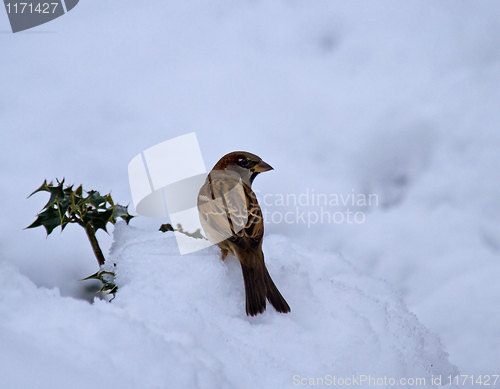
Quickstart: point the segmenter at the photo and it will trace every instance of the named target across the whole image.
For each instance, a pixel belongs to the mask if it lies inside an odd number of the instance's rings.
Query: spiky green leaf
[[[84,223],[90,223],[93,227],[95,231],[102,229],[107,232],[106,226],[109,221],[110,217],[112,217],[113,212],[112,208],[108,210],[102,211],[93,210],[86,213],[82,218]]]
[[[46,230],[48,236],[57,226],[61,225],[61,220],[60,215],[58,210],[54,208],[48,208],[39,213],[36,220],[30,225],[25,228],[34,228],[39,226],[43,226]],[[63,221],[67,221],[64,219],[63,217]]]
[[[113,216],[114,219],[113,224],[115,223],[117,218],[119,217],[123,219],[128,225],[130,221],[134,216],[129,214],[128,209],[128,204],[127,206],[123,206],[119,204],[114,205]]]
[[[37,189],[31,193],[28,197],[29,198],[34,194],[41,191],[49,191],[47,182],[48,181],[44,180],[43,184]]]
[[[101,208],[105,208],[106,202],[106,198],[100,195],[100,193],[96,191],[90,191],[88,197],[90,205],[91,204],[97,209]]]

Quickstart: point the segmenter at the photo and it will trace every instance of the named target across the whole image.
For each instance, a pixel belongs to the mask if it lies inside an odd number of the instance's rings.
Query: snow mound
[[[173,234],[152,233],[138,230],[122,223],[116,226],[111,260],[116,264],[117,283],[121,289],[112,304],[122,308],[134,319],[190,350],[194,356],[203,354],[214,366],[209,370],[218,376],[218,383],[228,383],[230,387],[260,388],[292,387],[297,378],[320,378],[329,375],[343,378],[361,376],[399,378],[425,378],[430,384],[432,376],[456,374],[456,369],[450,365],[438,338],[419,323],[417,318],[408,311],[400,297],[384,282],[364,276],[344,259],[326,252],[312,252],[292,243],[286,238],[275,235],[266,237],[264,247],[268,269],[278,287],[292,308],[290,315],[279,314],[269,305],[265,313],[252,318],[246,316],[243,281],[239,264],[234,257],[221,261],[218,247],[213,247],[185,256],[179,256]],[[178,370],[187,370],[199,361],[179,362]]]
[[[243,281],[238,261],[231,257],[222,263],[217,248],[213,247],[185,256],[179,255],[173,234],[143,231],[119,222],[114,230],[114,242],[108,262],[115,263],[119,291],[111,304],[97,299],[92,306],[84,301],[60,296],[58,289],[38,288],[10,264],[0,263],[0,359],[2,363],[1,388],[87,388],[95,386],[129,388],[282,388],[311,383],[310,379],[340,379],[370,377],[376,379],[426,379],[426,386],[431,387],[431,377],[455,375],[457,371],[449,362],[438,338],[423,327],[386,283],[362,275],[346,260],[328,253],[305,250],[281,236],[266,236],[264,249],[270,274],[292,308],[291,314],[279,314],[271,307],[262,315],[252,318],[245,315]]]

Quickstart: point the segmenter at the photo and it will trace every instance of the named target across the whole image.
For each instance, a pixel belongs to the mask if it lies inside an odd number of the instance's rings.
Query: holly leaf
[[[56,205],[60,215],[61,222],[62,222],[70,205],[70,199],[68,198],[64,198],[60,200],[58,199],[55,200],[55,205]]]
[[[119,204],[118,204],[114,206],[113,212],[113,216],[114,220],[113,219],[113,224],[115,223],[117,218],[119,217],[125,220],[126,224],[128,225],[130,221],[134,216],[129,214],[128,211],[128,204],[127,206],[123,206]]]
[[[100,195],[100,193],[96,191],[90,191],[89,194],[88,199],[89,203],[93,205],[96,209],[101,208],[105,208],[106,198]],[[104,206],[101,205],[105,204],[104,205]]]
[[[83,189],[81,184],[77,189],[73,192],[74,196],[81,198],[83,194]]]
[[[28,197],[29,198],[34,194],[39,192],[42,191],[49,191],[47,182],[48,181],[44,180],[43,184],[37,189],[31,193]]]
[[[105,196],[105,201],[111,205],[113,207],[115,207],[115,205],[110,193],[109,194]]]
[[[50,183],[47,187],[48,191],[50,192],[50,196],[49,200],[45,206],[44,208],[46,208],[53,204],[56,199],[62,199],[64,198],[64,194],[63,185],[65,180],[64,179],[58,184],[60,185],[55,186]]]
[[[106,224],[108,223],[113,214],[113,210],[109,209],[110,210],[100,211],[94,210],[85,214],[82,219],[85,224],[90,223],[94,227],[95,231],[102,229],[107,232]]]
[[[43,226],[46,230],[48,236],[57,226],[62,225],[63,221],[67,223],[70,220],[61,219],[60,215],[58,210],[54,208],[48,208],[41,212],[37,215],[37,219],[30,225],[26,229]]]
[[[100,270],[99,271],[81,280],[88,280],[93,279],[100,280],[103,284],[101,288],[97,293],[102,292],[108,292],[105,294],[111,294],[115,295],[115,294],[118,289],[117,285],[115,284],[114,279],[115,274],[112,272]]]

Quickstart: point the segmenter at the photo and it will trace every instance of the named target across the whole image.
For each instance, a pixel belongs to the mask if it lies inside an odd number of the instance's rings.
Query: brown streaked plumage
[[[254,316],[266,310],[266,298],[278,312],[286,313],[290,312],[290,308],[271,278],[265,265],[262,247],[264,228],[262,213],[255,194],[251,188],[252,182],[259,173],[274,169],[255,155],[247,152],[237,151],[228,154],[221,158],[209,174],[198,195],[198,207],[201,223],[210,242],[220,247],[223,261],[229,253],[235,256],[240,262],[244,279],[246,300],[246,315]]]

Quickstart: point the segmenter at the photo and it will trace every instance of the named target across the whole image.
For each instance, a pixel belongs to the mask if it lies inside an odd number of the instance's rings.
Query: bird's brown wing
[[[206,182],[200,190],[198,198],[198,207],[202,225],[210,241],[215,244],[227,239],[242,249],[249,247],[255,250],[259,247],[263,237],[264,227],[262,213],[255,194],[250,187],[232,175],[222,171],[212,171],[207,178]]]
[[[200,215],[200,220],[209,240],[215,244],[227,239],[240,236],[248,221],[248,214],[246,201],[245,190],[241,181],[230,174],[220,171],[212,171],[207,178],[206,182],[200,190],[198,198],[198,208]]]
[[[255,194],[248,185],[243,183],[246,202],[247,221],[244,227],[238,235],[241,240],[229,239],[242,248],[250,247],[251,249],[256,250],[260,247],[264,232],[264,225],[262,213]]]

